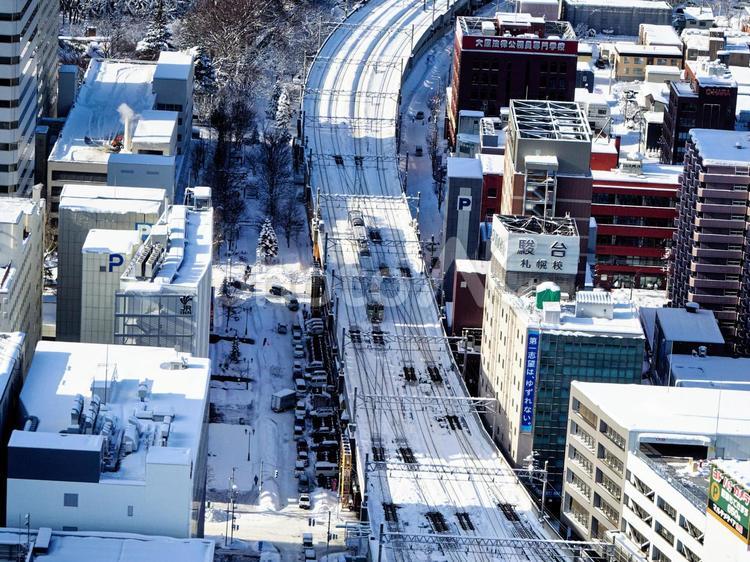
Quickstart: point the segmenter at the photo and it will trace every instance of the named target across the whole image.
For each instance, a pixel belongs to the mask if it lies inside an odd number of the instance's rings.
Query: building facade
[[[692,301],[713,311],[729,349],[743,355],[750,353],[750,334],[747,327],[750,310],[750,288],[742,281],[748,274],[750,264],[748,260],[746,238],[749,227],[745,211],[750,183],[750,144],[747,139],[747,133],[693,128],[690,133],[678,197],[677,220],[670,257],[671,272],[668,286],[669,296],[675,306],[681,307]]]
[[[24,345],[24,356],[30,358],[41,336],[42,318],[42,306],[44,231],[44,200],[39,198],[37,190],[33,199],[19,198],[0,198],[0,332],[22,332],[26,335]]]
[[[697,61],[689,61],[685,66],[685,82],[669,82],[669,103],[664,112],[661,145],[661,162],[669,164],[682,164],[685,154],[685,145],[691,129],[721,129],[730,131],[734,129],[738,87],[727,67],[720,63],[710,62],[705,58]]]
[[[591,215],[596,222],[596,255],[595,278],[597,284],[606,287],[665,288],[667,275],[667,251],[675,231],[674,222],[676,215],[675,205],[681,167],[673,166],[656,166],[644,163],[639,159],[626,159],[621,166],[613,170],[592,170],[593,181]]]
[[[570,22],[574,28],[581,26],[601,32],[617,35],[638,36],[640,24],[670,25],[672,17],[672,8],[667,2],[658,0],[563,0],[561,4],[562,13],[561,18]]]
[[[58,239],[58,274],[56,338],[61,341],[81,341],[82,277],[82,248],[90,231],[96,229],[131,231],[138,232],[143,241],[148,236],[151,226],[159,220],[164,210],[166,192],[160,189],[81,185],[70,184],[64,186],[60,195]]]
[[[592,193],[591,158],[592,137],[587,118],[578,104],[573,102],[522,101],[512,100],[507,135],[505,167],[500,215],[524,215],[545,218],[571,216],[575,221],[580,242],[579,265],[579,280],[581,284],[585,275]]]
[[[448,134],[451,144],[455,144],[458,130],[458,116],[460,110],[478,110],[492,116],[499,115],[501,108],[510,106],[510,100],[537,99],[544,100],[573,101],[575,91],[578,42],[571,26],[567,22],[545,21],[543,17],[533,17],[526,14],[498,13],[494,18],[458,17],[456,24],[451,90],[448,102]]]
[[[615,43],[612,53],[615,79],[622,81],[644,80],[646,73],[647,66],[654,65],[668,67],[674,66],[682,68],[682,51],[678,46],[664,45],[646,45],[627,43]]]
[[[70,531],[112,531],[151,534],[185,538],[202,536],[206,485],[209,360],[178,353],[172,348],[151,348],[40,341],[20,396],[21,414],[36,430],[14,430],[8,445],[8,485],[6,521],[15,525],[30,513],[36,525]]]

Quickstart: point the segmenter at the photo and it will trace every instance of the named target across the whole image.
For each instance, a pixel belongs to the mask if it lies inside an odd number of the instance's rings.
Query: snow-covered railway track
[[[329,36],[310,67],[303,104],[305,152],[308,157],[309,178],[322,227],[318,244],[326,272],[328,296],[335,303],[336,337],[341,350],[350,419],[356,424],[355,441],[360,488],[366,492],[373,533],[381,542],[371,551],[375,559],[379,552],[383,560],[428,560],[436,550],[447,560],[498,560],[540,562],[558,558],[554,552],[512,545],[501,559],[492,549],[463,549],[460,537],[506,540],[545,536],[536,522],[532,502],[484,430],[453,361],[424,264],[407,197],[403,197],[398,166],[396,135],[402,76],[409,67],[411,54],[431,27],[433,15],[456,9],[450,2],[424,8],[423,0],[378,0],[363,5]],[[361,211],[368,229],[376,229],[379,237],[356,241],[348,212]],[[373,323],[366,312],[368,300],[375,293],[385,310],[381,321]],[[406,536],[445,536],[430,546],[404,542]],[[509,521],[497,504],[512,505],[520,520]],[[498,472],[499,483],[490,478],[471,478],[471,473]],[[378,465],[365,479],[366,457]],[[363,341],[356,343],[345,333],[359,330]],[[381,525],[394,532],[391,539],[378,534]],[[451,423],[446,422],[453,411],[459,413]],[[368,247],[366,259],[361,254],[363,244]],[[420,470],[420,465],[432,467],[430,472]]]

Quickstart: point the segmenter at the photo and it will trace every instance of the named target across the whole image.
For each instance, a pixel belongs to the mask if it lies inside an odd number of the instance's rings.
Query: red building
[[[542,18],[520,13],[498,13],[494,18],[458,17],[456,25],[451,92],[448,110],[448,136],[453,144],[458,132],[458,111],[463,110],[477,110],[489,115],[498,115],[502,107],[509,107],[511,99],[526,100],[574,101],[576,79],[578,42],[569,22],[547,21]]]
[[[626,159],[617,170],[592,170],[593,181],[591,215],[596,221],[596,280],[599,285],[610,287],[666,288],[667,262],[665,252],[675,230],[674,221],[676,217],[675,205],[681,167],[652,164],[642,164],[640,160]]]
[[[480,154],[476,156],[478,157],[481,163],[483,179],[481,213],[482,221],[491,221],[492,215],[500,212],[500,208],[502,192],[503,180],[504,162],[505,156],[496,154]]]
[[[481,329],[483,320],[483,308],[486,276],[489,265],[488,261],[458,259],[456,263],[454,275],[452,302],[452,316],[451,329],[453,335],[461,336],[464,329]]]

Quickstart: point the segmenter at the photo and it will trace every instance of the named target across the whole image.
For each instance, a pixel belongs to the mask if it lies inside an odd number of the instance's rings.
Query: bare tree
[[[279,221],[279,225],[284,235],[287,246],[289,249],[292,235],[296,236],[301,230],[304,225],[304,222],[299,212],[299,207],[293,194],[291,192],[281,205]]]
[[[273,223],[277,224],[280,214],[282,200],[289,195],[289,189],[291,178],[291,153],[288,132],[269,127],[263,134],[259,146],[259,160],[257,170],[261,186],[265,213]]]

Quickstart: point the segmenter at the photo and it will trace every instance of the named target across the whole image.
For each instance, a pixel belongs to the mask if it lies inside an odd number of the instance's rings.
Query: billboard
[[[462,50],[475,50],[505,52],[534,53],[543,53],[577,55],[578,49],[578,40],[547,39],[519,37],[498,37],[475,35],[464,35],[462,39]]]
[[[578,236],[567,236],[551,234],[542,234],[527,232],[510,232],[496,217],[493,221],[493,226],[491,247],[492,257],[497,260],[504,270],[510,272],[518,272],[562,274],[576,274],[578,270],[578,264],[580,251],[580,240]]]
[[[527,334],[527,339],[525,359],[525,365],[523,389],[523,395],[521,407],[521,411],[520,432],[531,432],[533,427],[534,406],[537,374],[538,356],[539,344],[540,336],[538,331],[530,329]]]
[[[738,482],[716,465],[712,465],[710,474],[709,485],[708,512],[722,523],[745,544],[750,544],[750,493],[747,487]]]

